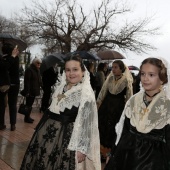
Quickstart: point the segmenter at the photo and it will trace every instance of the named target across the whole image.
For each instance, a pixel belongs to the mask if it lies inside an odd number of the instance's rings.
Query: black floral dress
[[[112,156],[109,161],[104,170],[170,170],[170,149],[169,151],[170,145],[170,126],[169,124],[164,127],[161,129],[154,129],[150,131],[152,132],[146,133],[144,134],[137,131],[135,127],[134,127],[130,124],[130,120],[126,117],[124,125],[124,128],[121,139],[116,147],[113,147]]]
[[[46,112],[40,121],[36,128],[36,130],[31,140],[26,152],[21,166],[21,170],[75,170],[75,152],[73,151],[68,150],[67,147],[69,143],[73,128],[73,122],[74,122],[78,112],[78,108],[74,107],[73,106],[71,110],[67,109],[59,115],[53,113],[49,111]]]

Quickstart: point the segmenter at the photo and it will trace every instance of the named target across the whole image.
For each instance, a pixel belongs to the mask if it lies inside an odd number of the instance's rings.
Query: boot
[[[29,123],[33,123],[34,120],[31,118],[30,117],[30,113],[26,115],[25,114],[24,122]]]
[[[11,124],[11,131],[15,131],[16,127],[15,124]]]
[[[24,122],[29,123],[34,123],[32,122],[34,121],[29,118],[25,116],[24,121]]]

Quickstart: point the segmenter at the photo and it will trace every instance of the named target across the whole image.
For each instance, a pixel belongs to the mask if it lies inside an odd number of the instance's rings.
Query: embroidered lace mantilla
[[[126,111],[125,113],[128,118],[130,118],[130,122],[138,131],[143,133],[147,133],[154,129],[160,129],[162,128],[169,123],[170,123],[170,113],[168,112],[170,109],[170,100],[166,98],[164,90],[163,89],[160,93],[155,96],[150,104],[149,104],[147,108],[143,100],[143,98],[144,93],[142,92],[141,92],[133,97],[132,96],[131,102],[127,104]]]
[[[97,108],[95,100],[95,96],[90,84],[90,78],[87,69],[84,73],[84,77],[81,83],[80,83],[75,86],[74,86],[69,90],[65,92],[63,98],[62,97],[59,101],[58,94],[62,94],[64,86],[66,85],[66,77],[64,72],[61,79],[61,83],[56,85],[56,90],[53,95],[53,99],[51,104],[49,108],[53,113],[59,114],[65,110],[65,107],[69,109],[74,106],[78,107],[79,106],[78,114],[76,118],[71,138],[68,147],[68,149],[75,151],[80,151],[80,152],[85,154],[91,161],[95,169],[96,170],[100,170],[101,168],[100,157],[100,144],[99,140],[98,123]],[[80,164],[76,161],[76,169],[79,169]]]
[[[133,94],[132,87],[133,79],[131,75],[130,74],[128,78],[127,75],[128,74],[123,73],[122,77],[118,80],[116,82],[115,77],[112,72],[111,72],[106,80],[103,85],[98,97],[97,102],[98,103],[102,103],[102,102],[104,99],[107,93],[108,90],[111,94],[115,94],[116,95],[122,92],[124,88],[128,87],[127,88],[126,95],[126,102]]]
[[[117,137],[116,144],[117,144],[120,138],[122,132],[125,115],[130,119],[130,122],[132,126],[136,127],[137,130],[142,133],[147,133],[154,129],[162,129],[165,125],[170,124],[170,112],[168,112],[170,109],[170,99],[168,99],[166,95],[166,91],[163,89],[160,93],[155,96],[150,104],[149,104],[147,108],[143,100],[144,92],[145,91],[141,91],[135,95],[127,102],[123,113],[119,122],[116,126]]]

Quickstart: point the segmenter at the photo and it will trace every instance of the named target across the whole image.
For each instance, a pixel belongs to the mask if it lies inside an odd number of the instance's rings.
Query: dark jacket
[[[24,96],[30,95],[31,96],[39,96],[40,94],[40,88],[42,85],[41,77],[40,72],[35,66],[36,65],[31,64],[30,67],[29,67],[25,70],[24,81],[24,90],[20,93]]]
[[[19,58],[17,55],[14,59],[13,63],[10,67],[9,69],[9,73],[11,85],[19,85],[20,84],[19,71]],[[10,58],[10,56],[7,57]]]
[[[53,67],[50,67],[50,68],[43,72],[42,77],[43,87],[50,87],[54,85],[56,83],[57,77],[58,74],[55,72]]]
[[[10,67],[13,63],[14,62],[14,58],[13,57],[9,57],[5,56],[4,57],[0,56],[0,86],[6,85],[10,85],[10,80],[9,73],[8,71]]]

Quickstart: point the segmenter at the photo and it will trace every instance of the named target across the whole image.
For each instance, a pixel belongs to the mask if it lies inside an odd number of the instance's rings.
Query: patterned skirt
[[[42,118],[42,119],[37,127],[35,132],[26,151],[21,167],[21,170],[75,170],[75,152],[67,149],[70,139],[73,128],[73,122],[67,124],[63,124],[59,121],[49,118],[45,115],[45,118]]]

